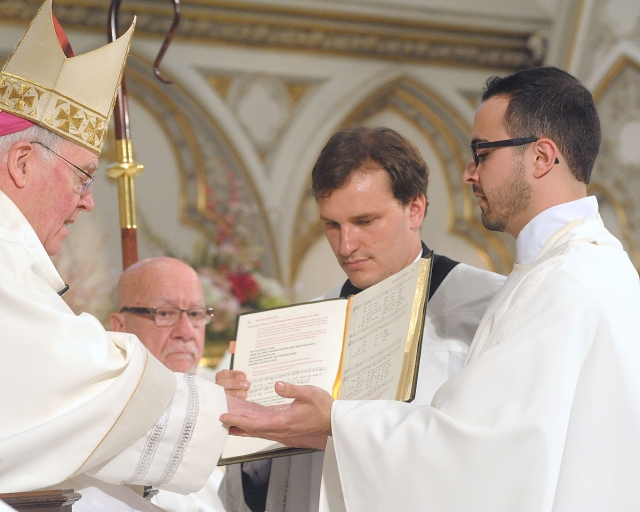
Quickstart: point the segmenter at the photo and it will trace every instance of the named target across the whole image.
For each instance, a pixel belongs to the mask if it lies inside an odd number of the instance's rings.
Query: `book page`
[[[314,385],[331,392],[339,367],[344,336],[347,300],[340,299],[308,303],[242,315],[239,318],[233,369],[244,371],[251,385],[247,399],[268,406],[289,403],[292,399],[284,399],[274,392],[275,381],[284,381],[299,385]],[[228,436],[222,458],[235,457],[250,453],[278,449],[284,446],[267,440]]]
[[[368,400],[373,399],[395,399],[402,367],[416,289],[419,274],[420,260],[390,278],[365,290],[352,298],[352,305],[349,317],[340,388],[340,399]]]
[[[233,369],[244,371],[251,385],[247,399],[266,406],[287,403],[291,401],[278,396],[274,390],[275,381],[284,381],[299,385],[312,385],[320,387],[330,392],[338,371],[344,334],[347,301],[343,299],[308,303],[243,315],[239,319],[236,352],[234,356]]]

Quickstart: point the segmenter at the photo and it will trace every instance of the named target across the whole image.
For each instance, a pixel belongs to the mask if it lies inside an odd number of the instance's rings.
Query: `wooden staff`
[[[107,168],[107,175],[118,181],[119,212],[122,246],[123,271],[138,261],[137,238],[137,225],[134,182],[134,178],[144,170],[144,166],[134,161],[130,128],[128,101],[124,73],[117,94],[114,111],[115,131],[117,162]],[[174,20],[154,63],[154,74],[162,82],[171,84],[162,74],[159,69],[160,63],[179,24],[180,10],[179,0],[172,0],[174,8]],[[118,17],[121,0],[111,0],[109,12],[109,23],[108,36],[109,42],[113,42],[119,37],[118,28]]]

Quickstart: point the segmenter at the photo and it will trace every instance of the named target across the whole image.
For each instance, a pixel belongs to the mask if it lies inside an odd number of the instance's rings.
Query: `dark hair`
[[[525,70],[505,77],[493,77],[486,81],[482,101],[498,96],[505,96],[510,100],[505,116],[505,127],[510,136],[514,138],[534,136],[552,139],[566,159],[570,171],[577,180],[588,185],[596,157],[599,151],[601,136],[600,123],[591,93],[574,77],[568,73],[554,67],[545,67]]]
[[[335,190],[343,186],[357,169],[367,164],[379,165],[388,173],[394,198],[404,205],[422,194],[426,197],[428,182],[428,167],[417,149],[408,141],[394,130],[387,128],[356,127],[343,130],[334,134],[322,150],[312,172],[312,192],[316,199],[326,198]]]

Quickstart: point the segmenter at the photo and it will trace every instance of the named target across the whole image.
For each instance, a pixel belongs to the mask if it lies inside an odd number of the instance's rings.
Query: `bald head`
[[[157,308],[164,307],[178,308],[183,310],[205,307],[202,285],[194,269],[177,259],[166,257],[160,257],[141,261],[128,268],[121,276],[118,282],[117,293],[118,312],[125,307]],[[111,326],[114,331],[127,332],[137,335],[150,352],[171,370],[178,372],[190,372],[196,369],[203,352],[205,326],[194,327],[185,314],[180,315],[178,322],[172,326],[157,326],[152,316],[125,312],[112,314],[110,318]]]
[[[194,269],[178,259],[167,257],[158,257],[144,260],[133,265],[124,271],[119,279],[117,288],[118,308],[125,307],[141,306],[141,301],[158,298],[158,294],[167,293],[166,289],[173,285],[179,288],[193,288],[200,300],[204,301],[202,289],[198,276]]]

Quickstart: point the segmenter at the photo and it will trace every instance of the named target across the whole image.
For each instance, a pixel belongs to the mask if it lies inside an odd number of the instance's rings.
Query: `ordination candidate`
[[[357,127],[340,131],[333,135],[322,150],[312,172],[312,191],[317,200],[325,234],[339,263],[349,279],[320,298],[349,297],[391,276],[430,252],[421,240],[420,229],[427,210],[428,167],[416,148],[398,133],[388,128]],[[435,255],[414,403],[429,405],[436,390],[462,367],[472,339],[489,303],[504,281],[503,276],[454,261],[442,255]],[[278,511],[301,512],[318,510],[323,458],[322,452],[248,463],[229,466],[221,487],[221,494],[229,512]],[[237,396],[245,397],[249,384],[241,372],[220,371],[217,376],[219,383]]]
[[[45,2],[0,73],[0,342],[2,349],[0,364],[0,493],[38,490],[46,487],[69,488],[68,479],[79,475],[126,491],[120,484],[149,485],[184,493],[200,489],[214,469],[228,432],[217,419],[228,406],[246,408],[252,404],[226,397],[222,388],[191,375],[173,373],[163,365],[132,335],[106,332],[95,317],[85,314],[76,317],[60,297],[67,288],[49,258],[58,251],[78,213],[93,209],[91,188],[134,27],[115,42],[83,55],[74,56],[49,2]]]
[[[472,156],[463,176],[478,199],[484,226],[516,236],[516,265],[481,321],[463,368],[438,390],[429,406],[378,401],[333,401],[327,393],[316,388],[276,383],[278,393],[297,400],[276,415],[223,415],[221,419],[254,435],[275,439],[290,445],[322,447],[329,436],[325,458],[326,509],[330,510],[539,511],[636,511],[640,502],[640,340],[640,287],[637,273],[618,240],[603,227],[595,197],[587,197],[587,187],[600,142],[600,123],[591,94],[572,75],[550,66],[489,79],[473,123]],[[337,466],[339,478],[331,478],[330,466]]]

